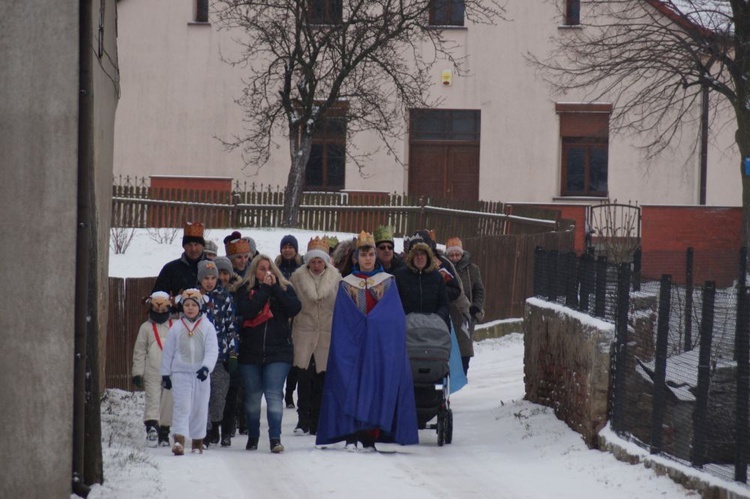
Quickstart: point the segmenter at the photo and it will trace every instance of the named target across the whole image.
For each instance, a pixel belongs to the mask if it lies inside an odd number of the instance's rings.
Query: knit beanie
[[[211,255],[216,256],[217,254],[218,247],[216,243],[214,241],[210,240],[206,240],[205,243],[204,249],[204,253],[207,255]]]
[[[299,253],[298,245],[298,241],[297,240],[294,236],[290,234],[291,235],[285,235],[281,240],[280,245],[280,249],[284,247],[284,246],[288,244],[292,246],[297,254],[298,253]]]
[[[231,262],[228,257],[222,256],[217,256],[213,261],[219,272],[220,271],[225,271],[231,274],[233,273],[233,267]]]
[[[218,269],[214,261],[208,260],[203,260],[198,263],[198,270],[197,272],[198,282],[201,282],[205,277],[213,275],[218,278]]]

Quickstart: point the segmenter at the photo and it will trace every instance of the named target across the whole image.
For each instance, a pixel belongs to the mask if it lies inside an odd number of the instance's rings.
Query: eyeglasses
[[[379,245],[378,248],[380,250],[385,251],[387,250],[392,251],[394,247],[392,245],[388,245],[382,244],[384,245]]]

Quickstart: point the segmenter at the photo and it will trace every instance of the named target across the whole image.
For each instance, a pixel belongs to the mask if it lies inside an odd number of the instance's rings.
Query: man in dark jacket
[[[178,295],[184,290],[195,287],[198,273],[198,262],[205,259],[204,251],[205,241],[203,236],[204,232],[204,225],[199,222],[187,222],[184,228],[184,234],[182,239],[183,253],[181,257],[164,265],[157,278],[152,293],[156,291],[163,291],[169,293],[172,298]]]

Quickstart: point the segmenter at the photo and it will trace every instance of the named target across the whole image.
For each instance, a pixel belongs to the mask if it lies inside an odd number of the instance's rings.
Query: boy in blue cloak
[[[331,343],[324,387],[316,444],[325,445],[345,440],[347,450],[356,450],[359,443],[364,451],[375,451],[375,441],[394,442],[403,445],[418,444],[417,418],[410,363],[406,349],[405,330],[405,316],[393,276],[384,272],[381,266],[376,263],[374,236],[364,231],[357,238],[357,261],[351,274],[341,281],[334,308]]]

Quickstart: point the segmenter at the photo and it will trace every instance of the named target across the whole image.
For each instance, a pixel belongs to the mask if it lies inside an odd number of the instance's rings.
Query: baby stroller
[[[407,350],[411,365],[419,429],[436,429],[438,446],[451,443],[453,434],[453,416],[450,407],[450,385],[449,362],[451,347],[450,333],[444,320],[436,314],[409,313],[406,319],[406,332]],[[427,424],[436,417],[436,423]]]

